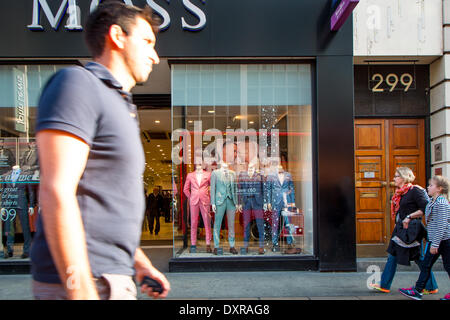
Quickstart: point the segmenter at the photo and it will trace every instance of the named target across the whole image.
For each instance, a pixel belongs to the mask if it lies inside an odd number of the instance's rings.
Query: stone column
[[[430,111],[431,115],[430,122],[431,154],[431,175],[441,174],[449,178],[450,172],[450,0],[443,0],[443,56],[431,64],[430,69]]]

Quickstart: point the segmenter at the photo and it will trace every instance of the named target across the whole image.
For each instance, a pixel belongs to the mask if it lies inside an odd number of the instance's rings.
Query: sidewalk
[[[190,273],[165,273],[172,286],[168,299],[196,300],[223,299],[229,300],[236,299],[263,299],[335,300],[408,300],[397,292],[398,287],[411,287],[417,279],[419,272],[397,272],[390,293],[386,294],[375,292],[367,289],[367,280],[375,274],[365,272],[337,273],[302,272],[284,271],[280,272],[232,272]],[[0,275],[0,300],[27,300],[32,299],[30,284],[31,280],[31,275]],[[439,294],[430,296],[425,296],[423,300],[437,300],[450,291],[450,281],[446,272],[438,271],[434,273],[439,286]],[[150,299],[139,293],[138,299]]]

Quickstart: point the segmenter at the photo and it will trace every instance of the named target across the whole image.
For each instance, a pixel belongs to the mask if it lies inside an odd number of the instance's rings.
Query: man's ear
[[[118,25],[114,24],[110,27],[108,34],[108,37],[112,44],[112,45],[118,49],[124,49],[126,35],[122,28]]]

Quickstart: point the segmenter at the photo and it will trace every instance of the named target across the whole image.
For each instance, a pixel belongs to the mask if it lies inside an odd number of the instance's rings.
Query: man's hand
[[[147,276],[160,283],[163,290],[161,293],[153,292],[152,288],[144,284],[141,288],[141,292],[146,294],[155,299],[168,297],[167,296],[170,290],[170,284],[166,277],[153,266],[150,261],[142,250],[143,249],[137,248],[135,255],[135,261],[136,279],[139,285],[143,280],[145,276]]]
[[[438,254],[438,248],[432,247],[431,245],[430,249],[430,253],[434,255]]]
[[[28,210],[29,217],[30,215],[31,217],[34,213],[34,208],[30,207]]]
[[[144,293],[151,297],[155,299],[162,298],[166,298],[170,290],[170,284],[166,277],[162,273],[152,266],[150,267],[136,268],[136,279],[139,284],[141,283],[145,275],[155,280],[161,284],[163,291],[160,293],[154,292],[152,288],[147,286],[145,284],[141,286],[141,293]]]

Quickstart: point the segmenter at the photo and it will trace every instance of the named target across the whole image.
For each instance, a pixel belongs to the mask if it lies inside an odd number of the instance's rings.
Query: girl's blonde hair
[[[406,183],[411,183],[415,180],[415,176],[411,169],[408,167],[398,167],[396,170],[396,171]]]
[[[444,195],[448,200],[449,186],[449,182],[447,178],[443,176],[439,175],[435,175],[437,176],[433,176],[431,179],[436,185],[437,186],[441,188],[441,194]]]

